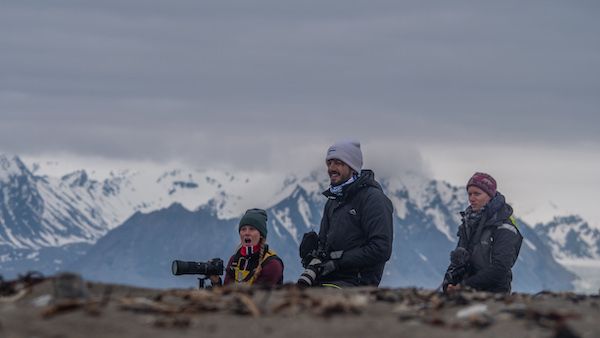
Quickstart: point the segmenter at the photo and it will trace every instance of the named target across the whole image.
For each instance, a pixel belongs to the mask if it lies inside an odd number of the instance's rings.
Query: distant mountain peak
[[[530,224],[547,223],[552,222],[555,217],[568,217],[574,214],[559,207],[552,201],[547,201],[541,204],[534,208],[527,210],[522,210],[519,214],[519,216]]]
[[[590,259],[600,259],[600,230],[590,227],[589,224],[578,215],[567,215],[563,216],[556,216],[549,222],[536,224],[535,231],[549,242],[554,256],[557,260]]]
[[[5,182],[9,181],[11,177],[26,175],[29,176],[33,176],[32,174],[18,156],[10,156],[6,154],[0,154],[0,182]]]
[[[84,170],[77,170],[77,171],[67,174],[62,177],[61,176],[61,180],[67,184],[72,187],[77,187],[75,186],[81,187],[85,185],[89,182],[89,178],[87,172]]]

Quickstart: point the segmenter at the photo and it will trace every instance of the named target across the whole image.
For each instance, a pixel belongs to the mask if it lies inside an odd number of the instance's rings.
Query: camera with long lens
[[[214,275],[223,275],[224,269],[223,260],[219,258],[214,258],[206,262],[185,261],[177,260],[172,261],[172,271],[173,275],[203,275],[207,276]]]
[[[323,261],[322,250],[319,250],[319,239],[317,234],[313,231],[305,233],[299,247],[299,253],[302,260],[302,264],[305,269],[299,278],[297,284],[301,286],[310,286],[315,284],[318,276],[318,267]]]
[[[343,251],[327,252],[320,241],[318,235],[313,231],[304,234],[299,249],[299,253],[302,260],[302,264],[305,269],[300,276],[297,282],[298,285],[302,287],[307,287],[317,285],[322,274],[324,274],[323,264],[330,260],[336,260],[341,258],[343,254]]]
[[[172,261],[172,274],[177,276],[182,275],[202,275],[206,277],[198,278],[199,282],[199,287],[200,289],[204,288],[205,284],[205,280],[208,279],[208,276],[223,275],[224,269],[223,260],[219,258],[214,258],[206,262],[185,261],[177,260]]]
[[[325,254],[322,252],[315,252],[311,255],[312,257],[310,260],[305,269],[300,276],[297,282],[298,285],[306,287],[316,285],[319,277],[320,277],[320,272],[321,264],[323,261]]]

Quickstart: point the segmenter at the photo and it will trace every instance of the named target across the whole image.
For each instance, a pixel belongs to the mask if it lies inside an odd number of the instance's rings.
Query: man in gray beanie
[[[393,236],[393,209],[391,201],[384,194],[380,184],[375,181],[373,170],[362,169],[363,163],[360,143],[356,141],[339,141],[329,147],[325,159],[331,186],[323,193],[328,199],[325,206],[317,241],[318,250],[309,250],[314,241],[309,239],[318,236],[314,233],[306,234],[300,246],[300,254],[306,271],[299,280],[299,284],[343,287],[348,286],[378,286],[382,277],[385,264],[391,255]],[[314,252],[320,253],[318,259],[313,259]]]
[[[361,171],[363,162],[361,149],[359,141],[340,141],[330,146],[327,151],[326,160],[335,159],[341,160],[357,173]]]

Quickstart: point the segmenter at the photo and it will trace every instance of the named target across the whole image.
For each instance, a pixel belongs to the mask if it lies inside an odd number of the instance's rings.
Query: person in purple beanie
[[[469,205],[465,211],[461,212],[462,222],[458,230],[458,243],[456,249],[451,252],[450,256],[451,262],[446,272],[442,286],[444,293],[451,293],[467,287],[477,290],[504,293],[511,293],[512,268],[518,257],[523,238],[514,220],[512,207],[506,203],[505,198],[497,189],[497,185],[495,179],[487,173],[476,172],[469,180],[466,187],[469,201]]]

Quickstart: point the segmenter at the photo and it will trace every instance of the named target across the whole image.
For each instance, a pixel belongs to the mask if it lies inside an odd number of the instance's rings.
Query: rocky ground
[[[299,289],[290,284],[274,290],[239,288],[217,288],[210,290],[154,290],[86,282],[75,275],[63,274],[49,278],[33,275],[23,277],[18,280],[0,282],[0,338],[67,337],[196,337],[200,336],[221,337],[402,337],[547,337],[600,337],[600,296],[565,293],[514,294],[508,296],[466,291],[450,296],[441,296],[431,290],[417,289],[389,289],[361,288],[341,290],[329,289]]]

